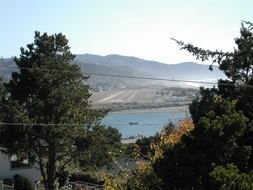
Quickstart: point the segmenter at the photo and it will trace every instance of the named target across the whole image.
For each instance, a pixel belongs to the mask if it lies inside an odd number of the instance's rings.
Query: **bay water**
[[[187,113],[182,111],[167,111],[169,110],[163,111],[144,111],[146,110],[140,111],[141,110],[135,111],[133,111],[129,110],[131,111],[113,112],[109,112],[107,116],[102,120],[102,124],[116,128],[117,128],[122,135],[123,138],[127,138],[133,136],[141,135],[146,137],[155,135],[156,133],[161,131],[161,129],[165,127],[169,122],[173,122],[175,123],[187,117]]]

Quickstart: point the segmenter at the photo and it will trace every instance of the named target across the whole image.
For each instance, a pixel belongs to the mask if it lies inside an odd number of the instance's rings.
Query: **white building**
[[[10,156],[10,155],[6,153],[6,149],[0,147],[0,177],[1,179],[8,178],[13,178],[13,176],[17,174],[21,176],[25,177],[33,184],[40,179],[41,173],[40,175],[40,170],[35,167],[36,166],[31,164],[27,161],[29,160],[23,160],[23,162],[19,164],[17,164],[17,156],[14,155]]]

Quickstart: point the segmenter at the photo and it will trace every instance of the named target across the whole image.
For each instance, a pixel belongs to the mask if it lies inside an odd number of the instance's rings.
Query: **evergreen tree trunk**
[[[49,149],[48,160],[47,177],[47,182],[48,190],[54,190],[54,184],[56,177],[56,161],[55,146],[55,142],[53,141],[51,142],[49,142]]]

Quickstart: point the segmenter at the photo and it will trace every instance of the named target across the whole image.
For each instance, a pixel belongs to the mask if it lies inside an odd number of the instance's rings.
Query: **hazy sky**
[[[19,55],[20,47],[32,42],[35,30],[51,34],[61,32],[67,36],[73,53],[89,53],[102,55],[115,54],[134,56],[150,60],[154,60],[169,63],[174,63],[190,61],[196,60],[187,53],[179,50],[179,47],[170,38],[175,38],[186,42],[190,42],[205,48],[214,49],[232,50],[234,46],[233,39],[239,35],[239,29],[242,20],[253,21],[253,0],[21,0],[0,0],[0,21],[1,25],[0,34],[0,56],[7,57]]]

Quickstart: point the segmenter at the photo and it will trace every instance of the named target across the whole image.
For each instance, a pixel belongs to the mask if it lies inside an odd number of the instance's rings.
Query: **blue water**
[[[139,112],[112,112],[107,115],[102,121],[102,124],[113,127],[118,129],[122,136],[123,137],[135,136],[139,134],[145,136],[150,136],[154,135],[162,129],[165,125],[171,121],[172,122],[176,122],[186,117],[186,113],[184,112],[141,112],[137,111]],[[129,122],[136,122],[139,124],[134,125],[130,125]]]

